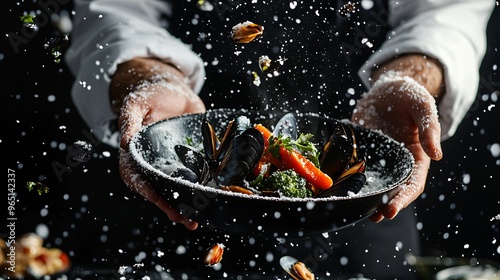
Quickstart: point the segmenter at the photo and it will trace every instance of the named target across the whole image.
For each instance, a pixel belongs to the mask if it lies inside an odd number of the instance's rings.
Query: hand
[[[182,215],[158,195],[153,188],[140,174],[129,153],[129,144],[132,137],[142,127],[164,119],[188,113],[200,113],[205,111],[205,106],[199,97],[190,89],[185,80],[183,74],[174,67],[154,59],[144,58],[136,58],[119,66],[111,84],[110,96],[116,108],[120,108],[119,117],[119,124],[121,132],[119,169],[122,179],[132,190],[138,193],[160,208],[165,213],[171,221],[184,224],[186,228],[193,230],[197,228],[198,224]]]
[[[440,129],[435,100],[428,90],[413,79],[391,71],[381,75],[367,94],[358,102],[352,117],[353,121],[368,128],[380,130],[406,146],[414,156],[415,162],[413,172],[408,181],[400,189],[396,196],[381,207],[369,218],[378,223],[385,218],[392,219],[397,215],[399,211],[406,207],[423,193],[431,160],[439,160],[443,157],[440,144]]]

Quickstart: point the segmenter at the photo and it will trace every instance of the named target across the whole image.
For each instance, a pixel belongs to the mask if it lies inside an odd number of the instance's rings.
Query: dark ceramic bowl
[[[194,114],[168,119],[143,128],[134,137],[130,145],[130,151],[140,170],[162,197],[181,211],[184,215],[201,224],[217,230],[234,234],[299,237],[337,230],[361,220],[372,214],[376,209],[395,195],[401,184],[407,180],[411,173],[414,163],[412,155],[404,146],[379,132],[363,128],[344,120],[342,122],[352,127],[356,135],[358,150],[367,156],[366,167],[367,183],[358,194],[344,197],[313,198],[301,199],[252,196],[224,191],[169,176],[171,172],[181,165],[174,150],[176,144],[186,145],[188,141],[201,144],[201,123],[204,117],[208,118],[218,131],[218,136],[225,130],[229,121],[240,115],[246,115],[254,124],[261,123],[271,129],[283,115],[260,113],[244,110],[220,109],[201,114]],[[314,142],[324,144],[333,132],[333,125],[337,120],[319,116],[313,113],[305,113],[297,116],[299,132],[314,134]]]

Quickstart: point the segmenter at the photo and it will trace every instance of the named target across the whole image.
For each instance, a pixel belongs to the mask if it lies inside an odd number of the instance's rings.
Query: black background
[[[93,161],[98,161],[104,169],[92,169],[92,163],[75,163],[69,171],[57,174],[54,170],[55,165],[69,165],[67,148],[76,140],[87,140],[86,127],[72,104],[69,92],[74,80],[64,62],[56,63],[43,47],[45,38],[53,36],[55,31],[51,24],[44,25],[28,39],[19,45],[17,51],[9,39],[14,34],[23,35],[23,28],[18,17],[24,12],[38,9],[37,4],[19,2],[1,10],[2,31],[0,55],[1,99],[1,112],[4,123],[0,139],[4,170],[8,168],[16,171],[16,190],[18,199],[16,207],[17,235],[36,230],[37,225],[44,224],[51,228],[63,215],[75,215],[75,224],[79,218],[106,222],[107,213],[92,213],[92,205],[82,200],[81,195],[97,188],[95,179],[107,176],[117,177],[116,151],[103,144],[95,146]],[[500,143],[500,105],[497,100],[500,96],[491,92],[500,89],[500,78],[498,68],[500,62],[499,41],[500,11],[497,6],[488,26],[488,49],[480,70],[481,82],[476,100],[453,138],[443,142],[444,160],[432,164],[425,193],[412,206],[417,208],[425,255],[491,259],[500,262],[500,218],[495,218],[500,212],[500,157],[494,157],[490,150],[491,145]],[[119,199],[119,207],[131,207],[134,199],[139,199],[123,186],[106,186],[105,194],[114,193],[110,200]],[[82,230],[78,234],[70,222],[66,233],[49,231],[48,244],[65,248],[64,235],[92,234]],[[25,186],[27,181],[41,181],[50,188],[50,193],[40,196],[33,192],[28,192]],[[89,174],[87,181],[74,184],[76,174]],[[5,217],[6,207],[0,210],[0,217]],[[6,183],[1,197],[6,198]],[[7,228],[0,228],[1,235],[7,232]],[[71,9],[68,5],[61,5],[60,9]],[[87,219],[77,212],[86,213]],[[97,199],[96,203],[106,203]]]

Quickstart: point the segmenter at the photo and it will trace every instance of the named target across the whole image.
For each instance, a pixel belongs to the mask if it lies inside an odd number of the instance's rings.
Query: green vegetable
[[[291,170],[278,171],[274,172],[262,183],[264,187],[274,191],[278,191],[281,195],[289,197],[302,198],[312,197],[312,191],[306,187],[306,180],[294,171],[290,169]]]
[[[29,181],[28,183],[27,181],[27,186],[28,191],[36,190],[39,196],[40,195],[45,194],[49,192],[49,188],[47,186],[40,182],[35,182]]]
[[[29,15],[24,15],[19,17],[24,24],[34,24],[34,20],[35,16],[28,14]]]

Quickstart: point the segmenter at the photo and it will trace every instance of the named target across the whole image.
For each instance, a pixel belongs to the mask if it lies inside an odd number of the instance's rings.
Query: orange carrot
[[[273,156],[268,151],[270,137],[274,135],[263,125],[259,124],[254,127],[257,129],[263,134],[265,143],[265,149],[263,159],[268,161],[282,170],[292,169],[305,179],[308,182],[321,189],[327,189],[332,186],[333,180],[318,168],[310,161],[296,150],[287,150],[284,146],[279,146],[280,159]]]

